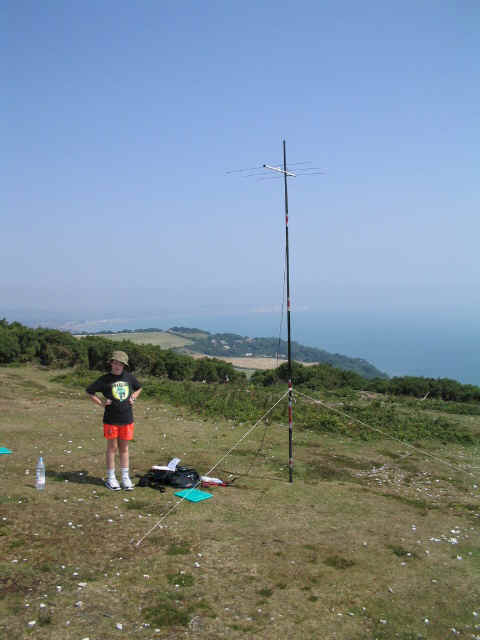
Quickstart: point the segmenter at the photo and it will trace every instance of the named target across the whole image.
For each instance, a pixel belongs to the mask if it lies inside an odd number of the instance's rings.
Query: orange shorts
[[[119,425],[104,424],[104,437],[107,439],[114,439],[118,438],[124,440],[132,440],[134,433],[134,423],[129,423],[131,424]]]

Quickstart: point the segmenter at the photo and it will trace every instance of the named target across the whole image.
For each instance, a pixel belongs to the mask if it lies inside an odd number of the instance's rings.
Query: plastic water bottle
[[[36,472],[36,489],[41,490],[45,489],[46,476],[45,475],[45,464],[41,455],[37,463]]]

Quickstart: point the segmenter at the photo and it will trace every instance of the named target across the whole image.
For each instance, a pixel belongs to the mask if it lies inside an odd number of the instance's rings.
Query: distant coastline
[[[351,357],[364,359],[391,376],[410,375],[437,378],[447,377],[468,384],[480,385],[480,351],[478,347],[478,320],[459,309],[457,313],[373,312],[308,312],[292,314],[292,336],[295,341],[334,353],[345,353]],[[256,313],[212,315],[199,313],[191,314],[148,314],[127,318],[122,318],[113,314],[99,319],[75,319],[65,313],[30,312],[25,310],[8,310],[0,313],[11,322],[17,320],[29,326],[44,326],[71,331],[86,331],[113,330],[158,327],[165,330],[174,325],[201,327],[211,332],[229,332],[252,336],[278,335],[281,329],[285,338],[285,323],[281,323],[278,313]]]
[[[126,339],[141,344],[156,344],[165,348],[172,348],[186,352],[190,355],[205,355],[230,361],[241,358],[243,368],[267,368],[254,366],[254,361],[269,359],[269,368],[274,368],[286,360],[288,350],[286,341],[272,337],[253,337],[230,333],[211,333],[202,329],[179,326],[174,326],[165,331],[155,328],[114,331],[102,331],[89,334],[74,332],[75,336],[96,335],[111,338]],[[340,369],[354,372],[367,379],[380,378],[389,378],[386,374],[364,359],[354,358],[338,353],[333,354],[325,350],[307,346],[291,341],[292,359],[305,364],[328,364]],[[173,337],[174,343],[170,342]]]

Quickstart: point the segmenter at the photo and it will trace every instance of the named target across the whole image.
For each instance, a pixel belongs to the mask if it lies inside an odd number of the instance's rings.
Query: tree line
[[[313,390],[329,390],[349,388],[353,390],[362,390],[376,393],[419,398],[439,399],[445,401],[465,402],[480,401],[480,387],[468,384],[463,384],[455,380],[444,378],[439,379],[412,376],[394,377],[390,379],[379,378],[367,379],[352,371],[339,369],[326,364],[307,366],[293,361],[292,366],[292,377],[294,385]],[[256,385],[269,386],[288,381],[288,365],[285,363],[273,370],[258,371],[253,374],[252,381]]]
[[[127,340],[115,341],[97,336],[89,336],[82,338],[76,338],[68,332],[43,328],[32,329],[17,322],[9,323],[4,318],[0,322],[0,365],[31,362],[53,368],[78,367],[107,372],[112,351],[116,349],[126,351],[129,356],[129,369],[143,374],[180,381],[187,380],[210,383],[236,382],[246,378],[244,374],[235,370],[231,364],[214,358],[195,358],[155,345],[140,345]]]

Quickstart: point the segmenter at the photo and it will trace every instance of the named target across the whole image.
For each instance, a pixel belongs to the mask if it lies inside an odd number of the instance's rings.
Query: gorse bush
[[[393,401],[384,402],[376,401],[366,406],[361,406],[353,404],[347,404],[344,408],[344,412],[359,421],[352,423],[352,429],[363,439],[379,438],[384,434],[395,437],[403,441],[412,441],[424,439],[437,439],[443,442],[455,442],[468,445],[474,443],[474,438],[468,431],[456,424],[442,417],[433,417],[423,414],[401,411]],[[369,425],[370,429],[366,429],[364,425]]]
[[[407,376],[388,379],[381,378],[367,379],[354,372],[342,370],[326,364],[307,366],[294,362],[292,366],[292,377],[294,385],[310,390],[343,389],[363,390],[377,393],[445,401],[468,402],[480,402],[480,387],[462,384],[454,380],[443,378],[437,379]],[[288,365],[284,363],[274,370],[258,371],[253,374],[252,381],[256,386],[271,386],[288,380]]]
[[[297,362],[292,362],[292,381],[295,386],[300,386],[310,389],[331,389],[348,387],[354,389],[361,389],[365,388],[367,384],[367,380],[355,372],[339,369],[327,364],[305,366]],[[262,386],[271,386],[279,383],[288,381],[288,364],[284,363],[274,370],[260,371],[256,371],[252,377],[252,381],[255,385]]]
[[[402,377],[395,377],[389,380],[377,379],[373,379],[366,384],[364,388],[374,391],[400,396],[411,396],[419,398],[441,399],[445,401],[456,401],[463,402],[480,401],[480,387],[467,384],[462,384],[454,380],[446,378],[437,378],[439,379],[408,376]]]
[[[56,330],[40,328],[36,329],[30,329],[17,322],[9,324],[4,318],[0,323],[0,364],[36,362],[45,366],[67,367],[86,362],[86,352],[81,343],[69,333]]]

